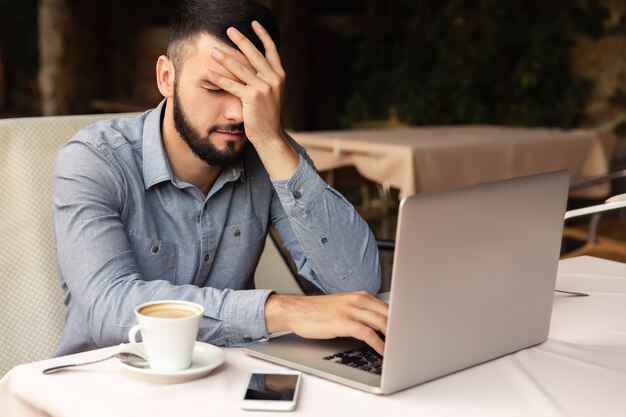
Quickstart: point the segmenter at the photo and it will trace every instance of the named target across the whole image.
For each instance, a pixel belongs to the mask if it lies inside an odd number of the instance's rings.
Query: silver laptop
[[[250,345],[244,351],[250,355],[293,368],[373,393],[389,394],[543,342],[548,335],[570,175],[565,170],[434,193],[416,195],[404,199],[400,206],[389,303],[390,307],[383,364],[379,358],[356,339],[310,340],[290,334]]]

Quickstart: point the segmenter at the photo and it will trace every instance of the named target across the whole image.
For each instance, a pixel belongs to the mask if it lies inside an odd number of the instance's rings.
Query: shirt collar
[[[164,149],[161,129],[162,115],[165,110],[166,99],[163,99],[160,104],[147,115],[144,125],[143,132],[143,172],[145,187],[146,190],[159,183],[168,180],[172,182],[176,185],[178,181],[174,176],[172,172]],[[238,179],[245,183],[244,166],[242,159],[235,164],[225,167],[216,182],[220,186],[227,182],[232,182]]]
[[[160,104],[147,115],[144,125],[143,132],[143,173],[145,186],[146,190],[159,183],[168,180],[172,181],[173,177],[165,152],[162,139],[161,127],[162,113],[164,112],[166,99],[163,99]]]

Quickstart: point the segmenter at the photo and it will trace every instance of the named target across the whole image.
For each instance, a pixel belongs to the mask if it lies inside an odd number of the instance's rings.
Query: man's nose
[[[243,120],[243,108],[242,103],[240,98],[234,95],[229,94],[224,104],[224,115],[226,119],[230,122],[235,123],[241,123]]]

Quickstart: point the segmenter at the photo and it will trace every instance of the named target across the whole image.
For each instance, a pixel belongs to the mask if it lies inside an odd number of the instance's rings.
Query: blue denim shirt
[[[64,333],[55,355],[62,355],[128,341],[128,331],[135,322],[134,307],[154,299],[184,299],[202,304],[205,309],[198,340],[225,346],[238,346],[268,337],[264,316],[265,301],[272,291],[254,289],[253,276],[262,251],[269,226],[273,223],[293,258],[300,274],[328,294],[363,289],[375,294],[380,284],[380,268],[375,240],[367,225],[346,200],[320,178],[303,148],[294,144],[301,155],[299,167],[291,179],[277,181],[271,180],[252,146],[239,164],[225,167],[207,196],[194,186],[178,179],[172,174],[162,143],[160,123],[165,101],[156,108],[134,118],[123,118],[100,122],[81,130],[58,153],[54,173],[54,221],[59,276],[68,308]]]

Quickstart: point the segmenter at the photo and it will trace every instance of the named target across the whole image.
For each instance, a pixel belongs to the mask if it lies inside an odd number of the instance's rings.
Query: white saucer
[[[166,384],[171,384],[185,382],[207,376],[210,373],[224,362],[226,356],[223,350],[213,345],[202,342],[196,342],[194,348],[192,360],[192,365],[187,369],[179,371],[167,372],[161,372],[150,369],[149,367],[143,368],[119,361],[120,366],[131,375],[140,380],[147,382]]]

